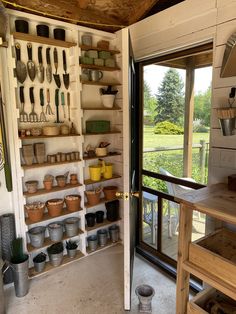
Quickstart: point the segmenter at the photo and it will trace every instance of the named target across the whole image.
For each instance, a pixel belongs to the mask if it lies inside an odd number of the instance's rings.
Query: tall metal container
[[[4,314],[6,313],[5,308],[5,299],[4,295],[3,282],[3,278],[2,269],[4,264],[0,256],[0,314]]]

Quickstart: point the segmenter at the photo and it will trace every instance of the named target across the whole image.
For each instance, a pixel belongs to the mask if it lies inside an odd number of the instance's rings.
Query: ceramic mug
[[[89,73],[89,80],[92,81],[99,81],[101,78],[102,80],[103,74],[101,71],[96,70],[90,70]]]

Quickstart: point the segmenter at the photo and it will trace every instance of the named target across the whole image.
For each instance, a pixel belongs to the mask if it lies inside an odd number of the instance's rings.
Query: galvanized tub
[[[68,237],[72,237],[77,235],[78,233],[78,228],[79,218],[77,217],[71,217],[64,220],[66,234]]]
[[[27,255],[25,255],[25,261],[24,261],[20,263],[16,263],[16,264],[11,262],[11,266],[13,270],[13,274],[15,291],[16,297],[23,297],[28,293],[29,289],[28,269],[29,263],[29,256]]]
[[[43,226],[39,226],[37,227],[31,228],[28,232],[30,240],[31,245],[36,248],[42,247],[44,242],[45,236],[45,232],[46,228]]]
[[[63,224],[61,222],[57,221],[57,222],[52,223],[48,225],[49,235],[50,239],[54,242],[58,242],[62,240],[63,236]]]
[[[98,238],[98,242],[99,246],[105,246],[107,243],[108,233],[106,229],[102,229],[98,230],[97,234]]]

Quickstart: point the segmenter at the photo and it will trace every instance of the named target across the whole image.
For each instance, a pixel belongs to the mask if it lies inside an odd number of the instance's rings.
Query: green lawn
[[[154,127],[150,126],[144,126],[144,148],[152,148],[170,146],[183,145],[183,135],[163,135],[155,134],[154,131]],[[194,133],[193,136],[193,143],[196,144],[200,143],[200,140],[204,140],[209,143],[209,133]]]

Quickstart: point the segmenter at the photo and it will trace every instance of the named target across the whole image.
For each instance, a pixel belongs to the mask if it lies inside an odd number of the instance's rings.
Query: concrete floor
[[[123,309],[123,245],[118,245],[100,252],[59,269],[55,269],[49,274],[31,281],[29,294],[22,298],[15,298],[14,287],[6,288],[6,302],[7,314],[25,314],[29,313],[52,314],[111,314],[126,313]],[[154,287],[156,293],[153,299],[153,313],[164,314],[175,314],[175,282],[160,271],[149,264],[139,257],[135,257],[132,299],[132,309],[130,313],[138,313],[138,300],[134,292],[135,286],[145,283]]]

